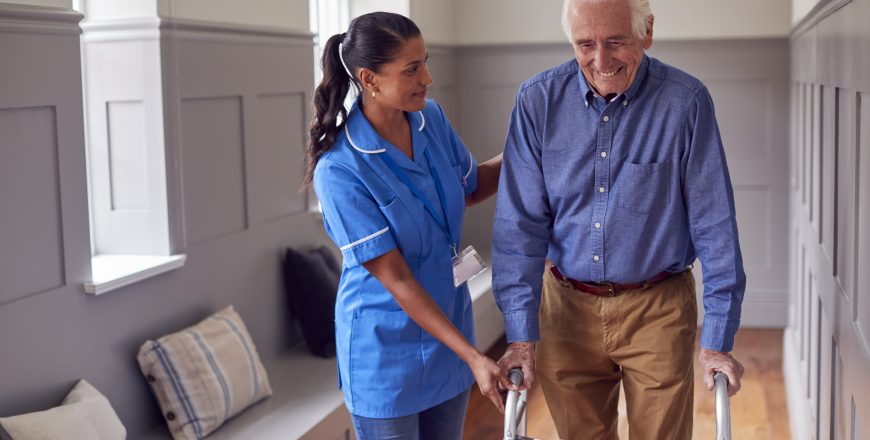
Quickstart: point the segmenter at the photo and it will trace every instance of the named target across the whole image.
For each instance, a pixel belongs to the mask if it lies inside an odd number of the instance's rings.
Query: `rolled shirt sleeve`
[[[385,254],[398,246],[387,220],[379,206],[365,186],[351,172],[340,165],[323,160],[318,165],[314,177],[314,188],[320,202],[327,232],[339,248],[343,256],[343,265],[349,268],[359,265]]]
[[[507,342],[538,341],[540,336],[538,313],[541,299],[542,275],[550,237],[552,221],[541,164],[541,146],[531,114],[524,106],[521,89],[511,116],[501,171],[493,231],[493,290],[496,301],[504,317]]]
[[[690,237],[702,264],[704,284],[703,304],[705,311],[701,340],[701,348],[727,352],[732,350],[735,336],[740,323],[741,309],[746,283],[746,278],[739,244],[733,192],[726,162],[724,150],[715,116],[712,100],[706,87],[696,93],[696,101],[689,111],[689,148],[683,160],[684,177],[683,195],[687,211]]]

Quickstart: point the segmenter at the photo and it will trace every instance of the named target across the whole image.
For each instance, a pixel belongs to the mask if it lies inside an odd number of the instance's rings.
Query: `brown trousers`
[[[542,302],[540,311],[541,339],[537,346],[537,375],[561,439],[604,440],[617,439],[617,409],[620,379],[625,391],[630,440],[689,440],[692,434],[694,345],[697,329],[697,308],[693,274],[688,271],[644,290],[639,289],[626,291],[615,297],[600,297],[577,291],[553,276],[548,269],[544,276]]]

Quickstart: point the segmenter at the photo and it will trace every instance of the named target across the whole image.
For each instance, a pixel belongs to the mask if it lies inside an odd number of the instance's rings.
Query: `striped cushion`
[[[272,394],[267,375],[245,326],[233,307],[229,306],[195,325],[181,331],[162,337],[155,341],[146,341],[139,350],[138,362],[156,397],[175,440],[200,439],[214,431],[227,420],[257,402]]]

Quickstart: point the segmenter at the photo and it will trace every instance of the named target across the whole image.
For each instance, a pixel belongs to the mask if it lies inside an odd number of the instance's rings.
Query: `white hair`
[[[632,13],[632,28],[635,36],[640,39],[646,38],[647,32],[647,27],[650,19],[653,14],[648,0],[628,0],[629,5]],[[562,28],[569,40],[573,43],[569,13],[571,5],[576,1],[580,0],[564,0],[562,14]],[[614,0],[581,0],[594,3],[600,3],[608,1],[616,1]]]

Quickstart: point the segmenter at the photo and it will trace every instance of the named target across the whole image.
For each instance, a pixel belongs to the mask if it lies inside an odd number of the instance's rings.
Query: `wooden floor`
[[[746,329],[738,332],[733,353],[743,364],[746,369],[741,392],[731,400],[732,438],[744,440],[790,439],[788,415],[782,371],[782,330],[756,329]],[[475,387],[472,391],[463,436],[466,440],[500,439],[503,431],[503,418],[491,404],[481,396]],[[693,439],[715,439],[715,400],[712,392],[708,392],[701,381],[699,369],[696,363],[695,372],[694,423]],[[540,389],[536,387],[529,392],[528,435],[543,439],[559,439]],[[620,404],[619,435],[622,440],[628,439],[627,422],[625,418],[625,404],[621,395]],[[500,342],[487,353],[495,360],[504,352],[504,342]]]

